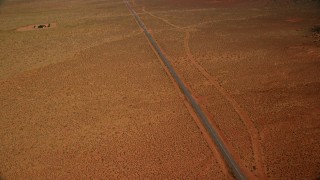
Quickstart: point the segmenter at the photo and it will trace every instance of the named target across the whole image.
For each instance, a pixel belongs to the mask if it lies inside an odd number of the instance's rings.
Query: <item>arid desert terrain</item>
[[[124,0],[0,0],[0,179],[192,179],[235,179],[234,174],[194,110],[130,11]],[[320,2],[309,0],[256,0],[128,0],[129,5],[135,10],[158,45],[205,114],[232,156],[248,179],[320,179]]]

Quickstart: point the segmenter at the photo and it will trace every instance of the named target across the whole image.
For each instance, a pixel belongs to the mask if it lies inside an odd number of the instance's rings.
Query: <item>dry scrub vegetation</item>
[[[167,178],[232,179],[230,172],[203,130],[192,110],[150,47],[142,32],[121,0],[20,0],[0,1],[0,178],[16,179],[121,178]],[[249,178],[269,179],[316,179],[320,173],[320,141],[319,130],[320,126],[319,31],[319,8],[315,1],[262,1],[238,0],[227,1],[195,0],[131,0],[130,2],[140,15],[146,25],[208,116],[232,154]],[[18,28],[55,22],[57,27],[33,31],[16,31]]]
[[[317,25],[319,21],[319,6],[312,1],[227,1],[199,1],[189,0],[188,2],[163,0],[153,1],[135,0],[136,8],[140,10],[144,21],[159,43],[162,48],[168,55],[173,64],[211,119],[213,125],[218,128],[223,139],[248,175],[252,177],[279,179],[311,179],[319,176],[320,142],[319,133],[320,123],[320,93],[319,65],[320,51],[318,42]]]
[[[0,26],[1,32],[0,36],[1,42],[0,51],[2,52],[0,55],[1,63],[0,72],[1,78],[7,77],[23,71],[45,66],[52,63],[60,62],[73,56],[80,51],[84,49],[108,42],[122,39],[127,36],[139,34],[139,31],[136,27],[133,31],[134,23],[128,27],[120,25],[125,24],[131,19],[121,17],[131,17],[121,3],[109,1],[97,3],[86,1],[69,1],[63,2],[51,0],[49,1],[33,1],[7,1],[1,5],[1,22]],[[44,31],[29,31],[17,32],[13,30],[30,25],[56,22],[58,27]]]
[[[76,0],[37,0],[19,1],[9,0],[1,4],[0,43],[0,93],[0,177],[6,179],[75,179],[108,178],[114,179],[125,178],[176,178],[180,177],[191,178],[203,178],[215,177],[219,179],[231,178],[219,156],[206,141],[194,120],[192,112],[166,73],[123,2],[115,0],[98,1]],[[56,22],[58,27],[44,30],[30,31],[16,31],[20,26]]]

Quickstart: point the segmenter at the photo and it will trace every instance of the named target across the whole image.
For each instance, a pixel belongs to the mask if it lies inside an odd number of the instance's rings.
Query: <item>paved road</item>
[[[186,87],[180,78],[175,71],[173,67],[169,61],[163,53],[152,36],[148,31],[146,27],[143,22],[135,11],[131,6],[128,1],[124,0],[124,2],[129,10],[132,14],[134,17],[136,21],[143,30],[148,39],[152,45],[155,49],[161,59],[166,66],[178,85],[181,90],[184,94],[202,122],[206,128],[214,142],[215,142],[219,150],[227,163],[229,167],[232,171],[235,177],[240,180],[246,179],[245,175],[244,174],[236,162],[232,157],[225,146],[222,142],[222,141],[217,134],[217,132],[213,129],[208,120],[208,119],[196,101],[192,96],[190,92]]]

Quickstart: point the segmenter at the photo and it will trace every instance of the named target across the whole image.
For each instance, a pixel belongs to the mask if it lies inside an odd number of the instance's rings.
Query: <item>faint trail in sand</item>
[[[155,15],[147,11],[143,7],[142,11],[146,13],[155,18],[159,19],[167,24],[168,24],[174,28],[185,32],[184,46],[188,59],[194,64],[197,69],[220,93],[230,104],[239,116],[244,123],[247,129],[251,139],[254,156],[257,172],[258,170],[259,177],[265,178],[264,168],[262,164],[263,160],[263,155],[259,144],[259,134],[253,122],[249,116],[241,107],[229,93],[221,86],[219,84],[216,79],[209,74],[195,59],[192,54],[190,48],[189,44],[190,34],[190,28],[194,28],[198,26],[215,22],[220,22],[218,21],[210,21],[197,24],[185,27],[181,27],[174,24],[165,19]],[[241,20],[246,20],[249,18],[240,18],[238,19],[228,19],[224,21]],[[257,17],[259,16],[254,16]]]
[[[207,131],[202,124],[201,120],[199,118],[195,112],[194,112],[193,108],[189,103],[187,99],[186,99],[184,95],[181,91],[179,87],[175,82],[174,78],[173,78],[163,62],[160,59],[159,61],[160,63],[163,68],[172,82],[179,95],[183,100],[184,105],[193,119],[196,123],[209,147],[213,153],[213,154],[220,166],[224,175],[229,175],[229,171],[223,159],[223,158],[216,148],[215,145],[211,139],[210,136]],[[153,48],[151,43],[149,42],[148,42],[152,49],[155,53],[157,56],[159,60],[160,58],[157,54],[156,50]],[[206,158],[204,161],[203,159],[203,163],[205,163],[207,162]],[[188,172],[184,173],[187,174],[188,174]]]
[[[259,178],[265,178],[265,172],[262,164],[263,160],[263,156],[262,152],[260,148],[259,138],[259,134],[253,122],[249,116],[241,107],[229,93],[218,83],[216,79],[209,74],[195,59],[191,52],[189,44],[190,37],[190,33],[191,29],[203,25],[216,22],[225,21],[243,20],[247,20],[248,18],[229,19],[225,20],[216,20],[204,22],[198,24],[192,25],[185,27],[181,27],[172,23],[166,19],[162,18],[151,13],[145,10],[143,6],[142,11],[151,16],[158,19],[171,26],[175,29],[185,32],[184,46],[186,54],[188,58],[191,62],[197,69],[219,92],[229,103],[239,116],[244,123],[250,136],[251,141],[254,155],[255,163]],[[248,17],[253,18],[260,17],[260,16]]]
[[[265,15],[255,15],[257,16],[253,16],[238,18],[223,19],[219,19],[207,21],[196,24],[191,25],[183,27],[184,28],[194,28],[209,24],[214,23],[216,23],[228,21],[248,21],[246,20],[257,18],[267,16]]]
[[[196,9],[192,9],[176,10],[172,10],[160,11],[156,11],[156,13],[166,13],[164,14],[173,13],[179,13],[192,12],[196,12],[209,11],[217,9],[215,8],[194,8]]]
[[[160,60],[159,61],[160,63],[170,79],[172,81],[175,88],[179,94],[179,95],[183,100],[184,105],[196,123],[203,135],[205,140],[208,144],[208,146],[211,150],[212,151],[224,174],[227,175],[229,174],[229,171],[221,155],[217,150],[210,136],[207,131],[202,124],[202,122],[194,111],[193,108],[183,94],[174,79],[171,75],[165,64]],[[180,29],[180,27],[175,25],[164,19],[154,15],[145,10],[143,6],[142,11],[152,16],[153,17],[157,18],[170,25],[174,27],[174,29]],[[158,59],[161,59],[151,43],[148,40],[148,43],[156,55],[157,55]],[[208,162],[204,159],[204,163]]]
[[[233,158],[218,135],[216,131],[211,125],[205,113],[204,113],[194,97],[192,95],[173,67],[153,37],[150,33],[145,25],[139,16],[131,6],[127,0],[124,0],[124,2],[136,21],[139,26],[144,32],[147,39],[152,46],[170,74],[175,81],[180,90],[185,95],[185,99],[188,100],[189,104],[193,109],[196,114],[201,121],[203,126],[207,131],[211,138],[215,143],[221,154],[224,158],[229,167],[233,174],[237,179],[246,179],[246,178],[241,169],[237,163]]]
[[[202,124],[201,121],[197,115],[194,111],[192,107],[189,103],[185,98],[183,94],[180,90],[179,86],[175,83],[174,84],[175,88],[178,90],[180,97],[184,99],[184,104],[187,109],[195,121],[200,130],[203,134],[205,139],[208,144],[209,147],[212,151],[215,156],[215,157],[219,157],[217,160],[219,164],[222,168],[223,173],[225,174],[229,174],[228,172],[228,168],[227,168],[225,163],[219,152],[217,151],[215,146],[210,138],[210,136],[205,129]],[[167,20],[151,13],[144,9],[146,8],[144,7],[143,6],[142,11],[147,14],[148,14],[153,17],[158,19],[169,25],[173,27],[172,29],[177,30],[175,29],[182,30],[182,27],[176,25],[171,23]],[[165,65],[161,60],[160,62],[161,64],[164,68],[166,72],[170,78],[172,82],[176,82],[175,81],[168,70],[167,69]],[[149,42],[150,45],[155,53],[156,54],[157,54],[156,50],[153,47]],[[159,59],[161,58],[159,57],[158,57]]]
[[[188,31],[185,31],[184,47],[188,58],[191,62],[203,76],[207,78],[207,79],[224,97],[230,104],[237,113],[241,119],[244,123],[248,131],[251,138],[252,146],[254,153],[254,157],[259,175],[260,178],[265,178],[265,176],[264,169],[262,164],[263,160],[263,155],[261,149],[259,145],[259,134],[253,122],[249,116],[241,107],[235,99],[218,83],[216,79],[209,74],[195,59],[190,49],[189,43],[190,39],[190,31],[186,30]]]
[[[158,16],[155,15],[144,9],[146,8],[144,7],[143,6],[142,11],[148,14],[153,17],[158,19],[175,28],[180,29],[183,27],[178,26],[174,24],[173,24],[167,20]]]
[[[225,19],[221,20],[221,19],[207,21],[191,25],[187,26],[179,26],[172,23],[166,19],[156,15],[155,14],[150,12],[144,9],[146,8],[144,7],[143,6],[142,11],[145,13],[151,16],[160,20],[169,25],[173,27],[172,31],[173,30],[177,30],[188,31],[188,29],[191,29],[199,27],[205,25],[213,23],[215,23],[227,21],[244,21],[250,19],[257,18],[265,16],[266,15],[260,15],[248,17],[237,18]],[[200,11],[204,9],[202,9],[196,9],[192,11]],[[204,10],[208,10],[210,9],[206,9]],[[187,11],[186,9],[185,11]]]

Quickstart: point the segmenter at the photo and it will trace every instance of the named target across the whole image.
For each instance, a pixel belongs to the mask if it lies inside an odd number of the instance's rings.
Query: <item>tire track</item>
[[[239,116],[245,125],[249,135],[250,135],[251,144],[253,151],[253,155],[255,162],[256,168],[258,173],[258,177],[265,178],[265,170],[262,164],[263,162],[263,154],[260,145],[260,138],[259,133],[256,128],[252,120],[247,113],[241,107],[237,101],[218,83],[216,79],[209,74],[195,59],[191,52],[189,44],[190,38],[190,31],[194,28],[203,24],[202,22],[198,24],[185,27],[181,27],[171,23],[168,20],[155,15],[145,10],[143,6],[142,11],[148,14],[153,17],[158,19],[171,26],[175,29],[180,31],[185,32],[184,47],[187,57],[190,61],[197,69],[219,92],[228,102]],[[233,20],[245,20],[248,18],[240,18],[238,19],[230,19]],[[204,22],[204,24],[209,23],[215,22],[216,21],[211,21],[207,22]],[[223,21],[221,20],[217,22]],[[259,17],[261,16],[256,16]]]
[[[185,96],[185,97],[193,108],[195,112],[200,119],[210,135],[210,136],[217,146],[219,150],[223,156],[230,169],[231,169],[234,175],[237,179],[247,179],[238,165],[234,160],[227,149],[218,136],[216,132],[212,127],[209,122],[206,116],[196,101],[192,96],[190,92],[177,74],[169,61],[163,53],[159,47],[156,42],[148,31],[146,27],[138,15],[132,8],[128,1],[124,0],[124,2],[129,10],[131,12],[135,19],[138,24],[143,30],[150,43],[156,51],[158,55],[161,59],[164,64],[165,64],[166,68],[170,73],[181,90]]]
[[[195,59],[190,49],[189,43],[190,39],[190,31],[187,30],[185,34],[184,44],[187,57],[190,61],[197,69],[219,92],[230,104],[232,107],[236,112],[244,123],[247,129],[250,136],[251,141],[254,154],[255,163],[257,167],[258,172],[258,176],[261,178],[265,178],[265,176],[264,169],[262,164],[263,160],[263,154],[260,145],[259,138],[260,140],[259,134],[253,122],[247,113],[241,107],[237,101],[218,83],[216,79],[209,74]]]
[[[157,54],[157,52],[149,41],[148,42],[148,43],[158,58],[160,63],[164,70],[167,74],[170,79],[173,83],[173,84],[177,91],[179,95],[183,100],[183,102],[188,111],[196,123],[204,138],[208,145],[208,146],[212,151],[214,155],[217,159],[216,159],[220,166],[222,170],[223,174],[230,176],[229,168],[226,165],[223,158],[219,152],[218,151],[208,132],[203,125],[201,121],[195,112],[193,108],[185,97],[185,96],[181,91],[178,85],[170,73],[165,64],[161,61],[161,57]]]
[[[252,19],[267,16],[265,15],[259,15],[246,17],[238,18],[227,19],[221,20],[222,19],[216,20],[212,20],[199,23],[187,26],[179,26],[172,23],[166,19],[158,16],[144,9],[146,8],[144,7],[143,6],[142,11],[145,13],[153,17],[158,19],[171,26],[175,29],[181,30],[184,31],[188,31],[188,29],[196,28],[204,25],[221,22],[230,21],[245,21],[249,19]],[[164,13],[166,12],[162,12],[160,13]]]
[[[148,14],[153,17],[158,19],[175,28],[179,29],[183,28],[181,27],[171,23],[167,20],[158,16],[155,15],[151,13],[144,9],[146,8],[144,6],[142,9],[143,13],[144,11],[147,15]]]

